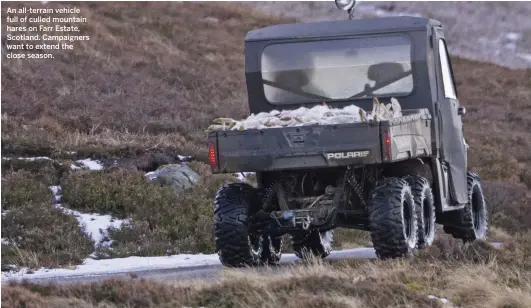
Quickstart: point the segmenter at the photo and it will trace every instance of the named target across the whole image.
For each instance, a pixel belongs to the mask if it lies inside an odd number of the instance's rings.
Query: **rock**
[[[181,192],[186,189],[192,187],[200,179],[200,175],[194,171],[190,169],[187,165],[174,164],[170,164],[159,167],[156,171],[147,173],[146,176],[151,180],[153,180],[163,185],[172,186],[177,193]]]

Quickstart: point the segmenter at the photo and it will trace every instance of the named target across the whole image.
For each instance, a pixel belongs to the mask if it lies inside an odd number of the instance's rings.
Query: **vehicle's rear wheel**
[[[414,252],[417,246],[418,230],[416,210],[413,196],[410,185],[406,181],[399,178],[387,178],[379,185],[374,190],[369,205],[369,216],[372,242],[378,258],[382,259],[402,257],[406,256]]]
[[[468,203],[463,209],[455,212],[449,212],[453,215],[449,225],[444,225],[444,231],[456,238],[461,239],[466,242],[469,242],[478,239],[484,240],[487,236],[488,226],[488,217],[487,206],[484,197],[479,177],[474,173],[468,172],[467,180],[468,188]]]
[[[306,234],[302,232],[295,234],[294,233],[292,237],[293,243],[293,249],[297,257],[301,259],[306,259],[309,257],[314,256],[319,258],[323,258],[327,257],[330,253],[332,249],[333,236],[334,230],[330,230],[325,232],[319,232],[318,230],[314,230]]]
[[[221,263],[226,266],[233,267],[251,265],[257,265],[262,259],[265,239],[263,235],[250,233],[249,230],[249,217],[258,211],[260,204],[256,189],[250,185],[243,183],[232,183],[224,186],[219,190],[215,199],[214,220],[214,231],[216,246],[220,259]]]
[[[434,199],[430,184],[426,178],[418,176],[412,176],[405,179],[411,187],[416,209],[418,232],[418,249],[423,249],[429,246],[433,243],[435,236],[435,225],[436,217]]]

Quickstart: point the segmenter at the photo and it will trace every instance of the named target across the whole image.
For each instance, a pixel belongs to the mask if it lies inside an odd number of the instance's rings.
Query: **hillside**
[[[247,114],[246,95],[243,71],[243,39],[247,30],[294,20],[269,16],[250,7],[234,3],[159,2],[155,3],[75,3],[90,21],[80,29],[92,40],[78,43],[74,51],[54,53],[55,59],[34,61],[2,59],[2,118],[1,149],[3,157],[48,156],[51,160],[2,159],[2,238],[8,236],[11,242],[2,242],[2,267],[7,264],[31,268],[78,265],[94,251],[99,258],[176,254],[186,252],[214,252],[211,230],[212,199],[222,183],[236,180],[231,176],[212,176],[206,163],[206,137],[204,131],[213,118],[224,116],[240,118]],[[524,241],[531,228],[531,81],[531,69],[510,69],[493,64],[452,57],[460,102],[466,106],[465,136],[469,145],[469,164],[482,178],[492,218],[493,235],[507,239],[518,234],[518,241]],[[525,307],[530,295],[529,269],[517,267],[529,261],[529,250],[511,247],[500,270],[486,257],[474,258],[462,268],[438,255],[440,270],[450,282],[462,270],[469,270],[472,276],[490,280],[487,291],[493,303],[512,292],[498,292],[501,285],[514,288],[516,302],[525,304],[509,307]],[[381,274],[393,280],[391,284],[378,280],[371,265],[350,264],[368,278],[359,284],[370,289],[383,283],[399,296],[404,295],[414,307],[438,307],[415,296],[434,291],[426,288],[431,278],[424,276],[415,262],[405,264],[400,261],[385,264],[397,270]],[[108,231],[108,236],[114,241],[111,248],[95,244],[72,216],[53,207],[54,197],[49,186],[62,186],[62,206],[73,210],[106,214],[129,222]],[[180,161],[182,156],[193,156],[197,159],[189,166],[203,176],[200,183],[177,198],[170,189],[147,181],[143,175],[161,165]],[[9,288],[7,294],[15,301],[24,297],[44,307],[51,305],[38,296],[60,297],[74,294],[95,305],[105,297],[95,284],[90,295],[75,289],[41,289],[31,286]],[[161,303],[171,306],[171,293],[185,294],[174,303],[201,304],[196,298],[220,295],[213,286],[202,291],[185,289],[172,290],[156,285],[155,290],[165,289]],[[85,158],[98,159],[106,166],[105,171],[73,170],[68,165]],[[460,293],[446,285],[437,286],[454,301],[459,300]],[[370,302],[372,296],[360,298],[347,292],[361,286],[357,284],[350,289],[340,289],[360,303]],[[294,279],[279,290],[288,294],[301,283]],[[118,306],[146,306],[120,298],[113,302]],[[227,290],[237,290],[246,280],[226,285]],[[314,307],[336,307],[327,302],[321,302]],[[314,277],[322,277],[323,268],[317,267]],[[349,236],[360,235],[347,233],[341,241],[349,242]],[[52,2],[45,7],[59,7],[60,3]],[[419,274],[423,277],[420,287],[416,283]],[[274,285],[277,279],[259,283]],[[438,275],[437,267],[426,273]],[[259,293],[263,301],[271,294]],[[44,7],[42,3],[32,3],[33,7]],[[394,284],[406,284],[407,291]],[[482,307],[476,302],[466,307]],[[409,276],[411,267],[419,270]],[[298,278],[299,272],[287,273]],[[65,307],[70,302],[60,299]],[[5,36],[1,50],[5,52]]]
[[[411,15],[419,15],[435,19],[445,24],[445,33],[449,50],[454,55],[480,61],[493,63],[512,68],[531,68],[531,23],[528,18],[531,14],[531,3],[527,1],[518,2],[490,1],[475,2],[465,1],[357,1],[354,18],[368,18],[388,16]],[[253,1],[246,4],[278,16],[294,18],[302,22],[306,22],[326,20],[343,20],[347,15],[326,1],[299,1],[295,2],[271,1],[267,2]],[[493,22],[487,24],[483,22],[486,17]]]
[[[7,155],[51,155],[67,150],[97,157],[128,154],[139,155],[151,148],[163,151],[202,155],[203,132],[212,117],[228,115],[241,118],[246,112],[242,59],[242,38],[249,29],[268,25],[279,21],[229,4],[194,4],[178,3],[138,4],[133,5],[111,4],[81,4],[77,5],[90,21],[81,26],[80,32],[91,36],[91,41],[78,42],[73,52],[56,52],[54,61],[37,61],[7,60],[2,62],[2,109],[3,115],[2,154]],[[60,7],[58,3],[47,3],[46,7]]]

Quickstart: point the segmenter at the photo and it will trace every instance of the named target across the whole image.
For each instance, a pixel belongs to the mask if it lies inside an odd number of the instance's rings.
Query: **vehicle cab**
[[[245,39],[245,69],[249,108],[251,113],[267,112],[272,110],[295,109],[303,106],[308,108],[324,103],[334,108],[341,108],[353,104],[368,111],[372,109],[374,96],[387,104],[392,96],[397,98],[403,110],[427,108],[433,117],[432,142],[432,152],[444,162],[433,167],[441,174],[452,178],[449,185],[440,187],[443,204],[462,206],[466,198],[466,178],[466,145],[463,137],[461,116],[466,111],[458,102],[451,64],[441,23],[435,20],[421,17],[400,16],[366,19],[277,25],[249,31]],[[441,180],[443,184],[449,181]]]

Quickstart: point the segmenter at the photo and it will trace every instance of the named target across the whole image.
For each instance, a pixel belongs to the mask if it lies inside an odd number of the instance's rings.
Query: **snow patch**
[[[512,42],[505,44],[504,47],[509,50],[514,50],[512,51],[516,50],[517,47],[515,43],[513,42]]]
[[[79,170],[82,168],[78,166],[76,166],[78,165],[71,164],[71,170]]]
[[[61,189],[61,187],[59,186],[51,186],[49,187],[52,192],[54,195],[55,197],[58,194]]]
[[[151,181],[155,179],[156,179],[155,172],[156,171],[153,171],[146,173],[144,176],[148,178]]]
[[[97,160],[93,160],[89,158],[88,159],[80,160],[75,161],[80,164],[85,168],[87,168],[90,170],[103,170],[103,166],[101,162]]]
[[[428,299],[439,301],[444,305],[444,307],[452,308],[454,307],[450,302],[448,299],[444,298],[440,298],[436,296],[432,295],[428,295]],[[449,305],[451,306],[448,306]]]
[[[510,32],[505,34],[505,37],[507,40],[516,41],[520,39],[522,35],[520,33],[514,32]]]
[[[116,219],[109,215],[103,215],[96,213],[84,213],[63,207],[58,203],[61,199],[60,190],[61,192],[61,186],[49,186],[52,192],[56,201],[55,207],[61,210],[65,213],[76,217],[80,226],[84,227],[86,232],[92,239],[96,245],[100,244],[108,238],[107,230],[109,227],[118,228],[124,223],[129,220],[124,220]]]
[[[85,259],[82,265],[78,265],[73,269],[46,269],[42,268],[30,273],[28,269],[21,269],[17,271],[9,272],[2,272],[2,283],[10,281],[14,281],[26,279],[30,280],[35,279],[67,277],[98,275],[112,276],[117,274],[142,271],[151,271],[202,266],[221,266],[218,254],[180,254],[169,256],[143,257],[132,256],[134,257],[107,259],[97,260],[90,258]],[[360,259],[372,259],[376,257],[373,248],[357,248],[335,251],[331,253],[330,258],[337,259],[335,258],[343,259],[353,255]],[[293,254],[283,254],[281,262],[286,263],[297,262],[298,258]]]
[[[61,187],[59,186],[50,186],[49,188],[51,189],[55,200],[55,203],[57,203],[61,201],[61,195],[59,193],[61,189]]]
[[[9,280],[34,279],[44,278],[95,275],[106,275],[119,273],[152,270],[174,269],[177,268],[199,266],[220,265],[219,256],[216,254],[182,254],[178,255],[154,257],[133,257],[97,260],[90,258],[85,259],[82,265],[78,265],[73,269],[48,269],[42,268],[31,272],[27,269],[22,269],[15,272],[2,272],[2,281]]]
[[[55,207],[70,215],[75,216],[81,226],[84,226],[86,232],[92,239],[96,245],[101,244],[104,240],[108,238],[107,231],[108,227],[119,228],[126,220],[122,220],[114,218],[109,215],[103,215],[96,213],[84,213],[69,209],[64,207],[59,204],[56,204]]]
[[[42,156],[40,157],[19,157],[15,159],[30,161],[43,160],[51,160],[51,158]],[[8,157],[2,157],[2,159],[6,160],[10,160],[14,158]]]
[[[518,53],[517,56],[529,62],[531,62],[531,53]]]

